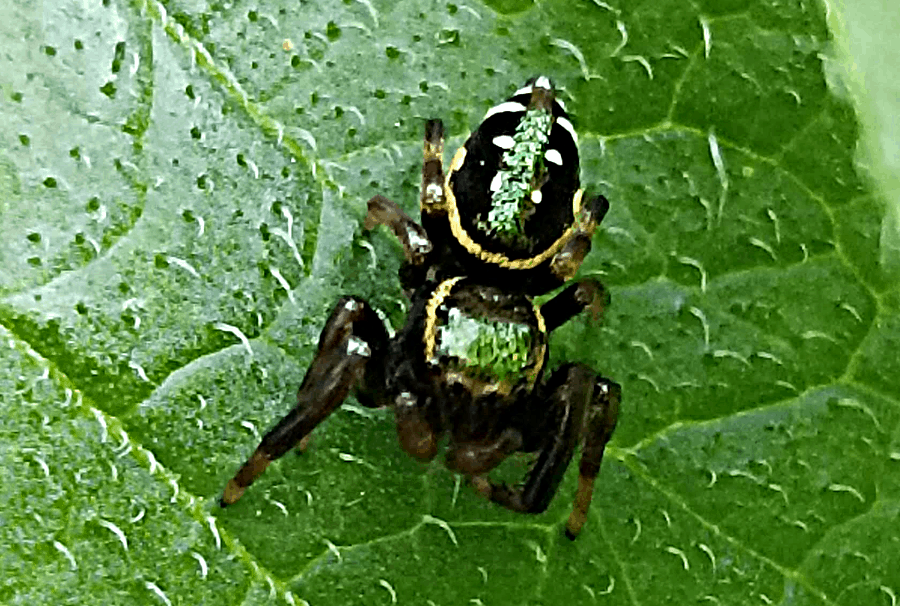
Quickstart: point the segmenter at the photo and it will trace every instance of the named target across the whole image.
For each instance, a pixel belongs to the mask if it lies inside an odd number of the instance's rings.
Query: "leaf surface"
[[[816,3],[656,2],[625,3],[498,0],[474,4],[364,0],[343,3],[83,2],[56,0],[33,8],[23,3],[0,7],[0,135],[0,317],[3,420],[0,424],[0,602],[140,604],[691,604],[892,605],[900,591],[900,362],[900,296],[882,246],[883,200],[854,162],[861,141],[857,115],[826,68],[833,38]],[[342,293],[364,296],[400,327],[406,309],[397,277],[401,250],[387,230],[363,233],[364,200],[380,192],[416,214],[423,120],[441,116],[455,148],[492,105],[538,72],[553,76],[580,132],[583,182],[612,202],[581,273],[602,277],[614,300],[602,324],[578,317],[553,335],[553,361],[583,361],[623,385],[622,411],[582,537],[570,544],[560,534],[575,490],[575,464],[546,514],[522,517],[484,502],[438,463],[422,466],[400,452],[389,412],[362,408],[352,399],[317,430],[308,452],[276,462],[235,507],[220,511],[215,503],[225,482],[292,402],[332,305]],[[513,480],[525,472],[526,462],[516,459],[501,470]]]

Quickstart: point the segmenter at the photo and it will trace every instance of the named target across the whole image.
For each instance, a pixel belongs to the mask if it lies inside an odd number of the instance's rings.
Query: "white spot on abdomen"
[[[548,149],[545,153],[544,157],[547,161],[557,165],[561,167],[563,163],[561,155],[558,150],[554,149]]]
[[[516,144],[512,136],[506,135],[496,136],[491,142],[496,146],[505,150],[510,149]]]
[[[501,177],[501,173],[497,172],[491,182],[489,188],[491,192],[496,192],[500,188],[502,179]]]
[[[526,108],[520,103],[507,101],[491,108],[484,116],[483,121],[494,115],[501,113],[515,113],[524,112]]]
[[[571,136],[574,141],[577,145],[578,139],[577,135],[573,126],[569,120],[563,117],[558,117],[556,123],[568,132]]]

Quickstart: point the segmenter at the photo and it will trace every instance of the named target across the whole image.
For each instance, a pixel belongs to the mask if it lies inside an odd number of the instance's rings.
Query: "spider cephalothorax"
[[[467,476],[482,495],[513,510],[535,513],[547,508],[579,443],[583,443],[578,492],[565,532],[574,539],[584,524],[603,453],[617,421],[620,387],[582,365],[566,365],[546,375],[549,333],[588,306],[598,315],[609,299],[602,285],[591,277],[573,283],[540,307],[532,299],[571,280],[588,251],[593,232],[609,207],[602,195],[587,199],[580,188],[577,135],[548,78],[540,77],[531,80],[506,101],[490,109],[481,124],[456,153],[445,177],[442,169],[443,125],[437,120],[427,121],[420,202],[422,225],[417,224],[399,206],[381,195],[369,200],[365,228],[386,224],[402,243],[406,260],[400,276],[411,304],[405,326],[393,336],[367,302],[346,296],[337,303],[320,337],[318,351],[298,392],[298,404],[263,438],[262,443],[226,487],[221,504],[234,503],[271,462],[308,436],[353,390],[365,406],[391,406],[395,412],[400,445],[412,456],[426,461],[436,455],[440,438],[448,435],[446,465]],[[492,483],[486,475],[513,452],[537,453],[536,461],[521,488]]]

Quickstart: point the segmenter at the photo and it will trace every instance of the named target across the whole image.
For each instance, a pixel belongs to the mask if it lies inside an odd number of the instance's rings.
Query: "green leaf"
[[[203,604],[758,604],[893,605],[900,590],[900,356],[900,303],[890,148],[877,138],[897,70],[886,70],[867,88],[847,65],[871,66],[895,39],[866,46],[866,27],[845,7],[802,2],[683,2],[626,3],[501,0],[471,4],[363,0],[338,3],[216,3],[148,0],[56,1],[0,7],[0,337],[0,543],[0,603]],[[581,135],[583,182],[612,204],[582,271],[603,278],[614,301],[601,325],[581,317],[558,330],[551,343],[554,362],[582,361],[623,385],[622,412],[583,534],[572,544],[560,533],[575,490],[575,464],[546,514],[524,517],[485,502],[437,462],[424,467],[401,453],[389,411],[363,409],[352,399],[317,430],[308,452],[275,463],[234,508],[217,508],[221,488],[273,423],[291,407],[330,307],[342,293],[364,296],[400,326],[404,319],[399,246],[387,231],[362,232],[365,199],[381,192],[416,213],[424,118],[442,117],[454,148],[493,103],[539,72],[555,78]],[[528,461],[515,458],[500,471],[510,479],[521,478]]]

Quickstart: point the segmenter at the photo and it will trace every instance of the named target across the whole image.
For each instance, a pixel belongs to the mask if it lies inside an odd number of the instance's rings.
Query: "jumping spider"
[[[608,209],[607,199],[598,195],[585,202],[579,184],[579,159],[576,134],[549,78],[537,77],[487,113],[483,121],[456,154],[445,177],[442,169],[443,125],[438,119],[426,122],[420,201],[421,227],[391,200],[377,194],[369,201],[365,229],[387,225],[402,243],[406,259],[399,276],[411,304],[406,324],[393,338],[377,312],[360,298],[345,296],[337,302],[320,337],[318,351],[298,391],[298,403],[268,434],[227,485],[220,502],[223,507],[235,502],[270,463],[300,443],[355,390],[359,402],[368,407],[390,406],[395,411],[399,441],[405,452],[422,461],[433,459],[442,436],[449,435],[446,466],[468,477],[475,489],[486,498],[518,512],[539,513],[547,508],[579,443],[583,443],[578,489],[565,534],[574,540],[584,524],[605,447],[616,425],[621,387],[580,364],[567,364],[545,375],[549,333],[588,307],[598,315],[609,301],[603,285],[590,277],[573,283],[540,307],[532,298],[550,292],[572,278],[590,248],[592,234]],[[523,486],[511,487],[490,481],[486,474],[514,452],[537,453]]]

